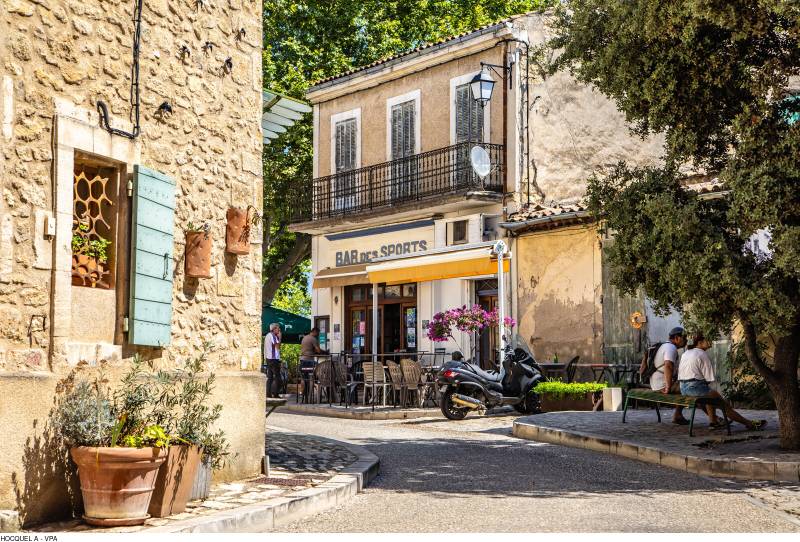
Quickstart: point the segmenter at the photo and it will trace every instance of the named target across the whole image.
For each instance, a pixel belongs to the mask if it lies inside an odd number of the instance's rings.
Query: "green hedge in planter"
[[[586,396],[586,394],[600,391],[606,387],[607,383],[566,383],[559,381],[548,381],[546,382],[541,382],[534,387],[533,391],[538,394],[546,394],[556,399],[569,398],[574,398],[578,399]]]

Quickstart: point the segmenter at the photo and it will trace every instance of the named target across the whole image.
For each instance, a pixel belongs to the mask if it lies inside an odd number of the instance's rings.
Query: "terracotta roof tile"
[[[566,214],[588,212],[588,208],[584,204],[580,203],[552,203],[548,205],[540,204],[531,204],[530,206],[524,207],[518,212],[510,214],[506,222],[524,222],[530,220],[553,217],[558,217]]]

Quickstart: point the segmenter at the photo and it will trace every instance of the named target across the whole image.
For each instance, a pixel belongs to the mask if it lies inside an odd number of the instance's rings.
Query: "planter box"
[[[159,470],[148,512],[152,517],[164,517],[174,514],[184,512],[189,498],[201,458],[201,452],[199,446],[177,445],[171,445],[166,460]]]
[[[574,396],[555,397],[549,393],[540,395],[541,407],[544,412],[569,411],[592,411],[594,404],[592,397],[593,393],[587,393],[582,397]]]
[[[190,500],[204,500],[209,497],[212,477],[212,470],[209,462],[202,460],[198,466],[194,481],[191,489]]]

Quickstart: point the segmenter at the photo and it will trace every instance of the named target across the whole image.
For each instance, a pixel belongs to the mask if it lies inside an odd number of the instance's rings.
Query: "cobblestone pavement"
[[[78,520],[50,524],[30,530],[37,532],[80,532],[84,531],[115,532],[130,532],[145,531],[151,527],[158,527],[181,521],[215,513],[219,511],[261,502],[280,497],[290,496],[295,492],[309,488],[325,482],[358,458],[347,449],[316,437],[284,430],[269,426],[267,430],[266,447],[271,466],[269,476],[258,476],[241,481],[213,484],[208,500],[188,502],[186,512],[163,518],[150,518],[143,526],[104,528],[92,527]]]
[[[681,532],[800,532],[800,522],[788,519],[798,493],[794,486],[763,483],[744,484],[740,482],[706,478],[660,466],[591,451],[517,439],[510,434],[515,415],[473,417],[457,422],[436,418],[401,421],[359,421],[280,413],[271,418],[273,424],[360,444],[381,458],[381,474],[366,490],[342,506],[279,529],[286,532],[439,532],[558,531],[581,532],[604,531]]]

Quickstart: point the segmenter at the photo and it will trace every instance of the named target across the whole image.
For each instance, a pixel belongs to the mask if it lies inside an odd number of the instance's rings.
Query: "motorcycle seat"
[[[492,371],[493,372],[488,372],[483,370],[477,365],[470,364],[469,366],[472,371],[477,375],[485,380],[492,382],[500,382],[501,380],[500,373]]]

